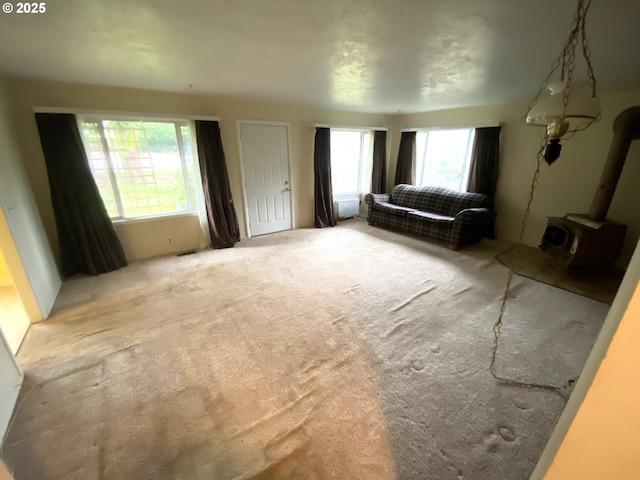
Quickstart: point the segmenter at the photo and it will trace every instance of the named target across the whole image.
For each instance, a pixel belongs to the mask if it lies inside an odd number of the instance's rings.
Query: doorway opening
[[[16,354],[25,336],[30,324],[30,321],[16,287],[5,258],[5,253],[0,247],[0,330],[4,336],[13,354]]]

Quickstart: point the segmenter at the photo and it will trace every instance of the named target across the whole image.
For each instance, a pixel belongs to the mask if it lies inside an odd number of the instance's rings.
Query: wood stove
[[[627,108],[617,116],[613,124],[614,136],[600,181],[599,186],[595,194],[589,214],[569,214],[564,217],[548,217],[540,246],[542,250],[558,258],[562,266],[573,272],[580,273],[596,273],[611,269],[622,248],[628,226],[605,219],[624,165],[630,144],[633,140],[640,139],[640,106]]]
[[[549,217],[544,232],[540,246],[542,250],[558,258],[562,266],[572,273],[597,273],[610,269],[619,255],[622,248],[627,226],[622,224],[606,220],[598,222],[591,219],[584,215],[570,214],[564,217]]]

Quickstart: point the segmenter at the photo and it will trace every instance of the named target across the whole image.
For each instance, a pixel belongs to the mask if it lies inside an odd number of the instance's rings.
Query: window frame
[[[363,183],[363,170],[367,167],[372,167],[372,163],[374,134],[374,130],[362,127],[330,127],[330,134],[334,132],[351,132],[360,134],[360,143],[358,169],[357,189],[353,191],[338,193],[333,192],[333,170],[332,173],[332,186],[333,200],[336,201],[342,199],[358,197],[369,192],[371,188],[370,183],[366,187]],[[367,133],[369,136],[368,143],[366,137]],[[370,158],[364,158],[367,153]],[[369,145],[365,147],[366,142]]]
[[[180,127],[185,127],[189,129],[191,153],[194,162],[198,163],[197,151],[195,141],[195,131],[193,119],[179,117],[147,116],[93,112],[75,114],[76,120],[87,159],[88,165],[93,176],[93,169],[86,140],[82,132],[84,123],[95,123],[99,133],[102,150],[104,154],[111,186],[114,193],[114,199],[118,212],[118,216],[109,217],[112,223],[117,224],[142,222],[171,217],[198,216],[197,194],[189,185],[190,170],[187,168],[184,148],[185,144]],[[186,195],[188,208],[183,211],[176,211],[130,216],[126,216],[122,200],[108,143],[104,130],[103,121],[122,122],[160,123],[173,124],[175,131],[182,174],[182,184]]]
[[[471,168],[471,162],[473,151],[473,145],[475,137],[475,133],[476,127],[460,126],[462,127],[429,127],[416,129],[416,135],[422,134],[426,134],[425,144],[421,164],[422,168],[420,172],[417,171],[417,164],[416,167],[416,185],[421,186],[439,186],[445,188],[450,188],[443,185],[423,185],[422,181],[427,162],[426,162],[429,138],[429,133],[436,131],[468,130],[467,137],[466,154],[464,160],[463,167],[464,171],[461,183],[462,190],[457,190],[462,193],[468,192],[468,187]],[[418,160],[418,152],[416,152],[416,164]]]

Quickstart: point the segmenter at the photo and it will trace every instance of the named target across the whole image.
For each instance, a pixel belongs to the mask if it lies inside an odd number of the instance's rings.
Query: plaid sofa
[[[493,237],[496,212],[492,209],[490,197],[474,193],[461,193],[440,187],[423,187],[401,184],[395,186],[390,194],[366,194],[365,201],[368,206],[368,224],[384,227],[427,237],[447,244],[453,249],[477,242],[485,236]]]

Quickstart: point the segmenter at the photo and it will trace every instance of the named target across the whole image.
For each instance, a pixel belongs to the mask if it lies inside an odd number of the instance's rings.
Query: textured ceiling
[[[0,14],[0,72],[72,82],[183,92],[232,95],[358,111],[398,113],[495,103],[531,97],[567,38],[574,12],[575,0],[216,0],[48,0],[46,14]],[[587,27],[599,89],[610,90],[640,88],[640,63],[637,59],[637,47],[640,43],[640,2],[636,0],[593,0]]]

